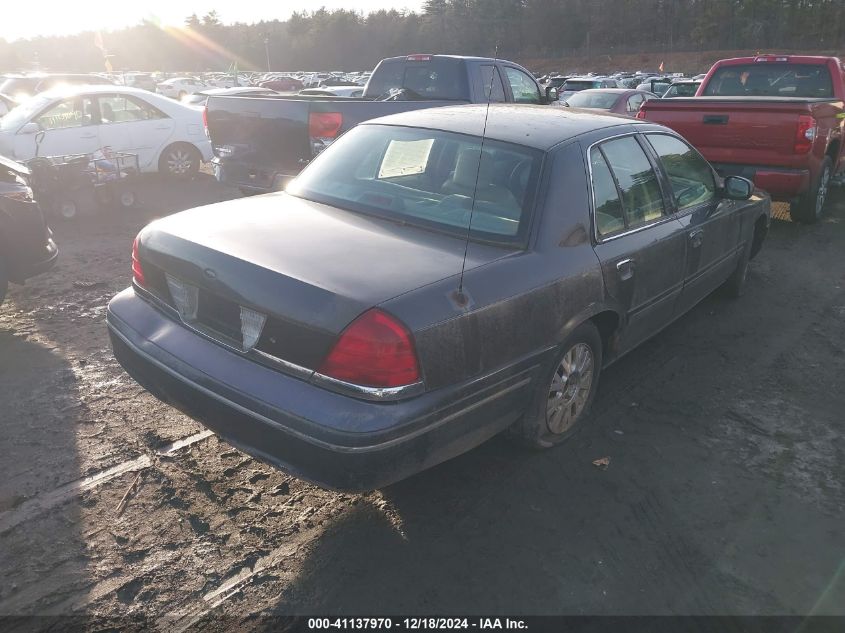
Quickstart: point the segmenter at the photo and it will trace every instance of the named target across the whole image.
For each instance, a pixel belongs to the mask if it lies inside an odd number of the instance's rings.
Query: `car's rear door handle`
[[[702,229],[691,231],[689,235],[690,242],[692,247],[697,248],[701,246],[703,241],[704,230]]]
[[[619,276],[622,281],[626,281],[632,278],[634,274],[634,270],[635,268],[633,259],[625,259],[617,262],[616,266]]]
[[[729,115],[704,115],[703,120],[703,124],[708,125],[724,125],[728,124],[729,120]]]

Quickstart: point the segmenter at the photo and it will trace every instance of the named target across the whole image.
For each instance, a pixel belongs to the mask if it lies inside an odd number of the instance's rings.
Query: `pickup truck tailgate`
[[[272,165],[281,170],[296,174],[304,164],[303,159],[312,157],[308,133],[309,105],[306,101],[290,99],[268,99],[234,96],[210,96],[208,102],[208,127],[215,155],[236,158],[248,165]]]
[[[710,161],[716,163],[740,163],[776,166],[792,166],[795,158],[794,148],[800,115],[810,113],[806,99],[772,98],[720,98],[699,97],[695,98],[680,98],[663,101],[651,100],[643,105],[643,114],[646,119],[668,126],[678,132],[697,148]]]

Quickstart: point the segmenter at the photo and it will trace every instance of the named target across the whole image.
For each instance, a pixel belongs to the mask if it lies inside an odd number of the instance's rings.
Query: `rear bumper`
[[[221,183],[238,188],[245,192],[258,194],[284,190],[290,180],[296,177],[297,173],[292,170],[276,169],[266,166],[254,165],[215,156],[211,161],[216,179]]]
[[[714,167],[722,177],[731,175],[744,177],[754,182],[757,187],[769,193],[773,200],[780,201],[790,201],[807,192],[810,187],[810,170],[736,164],[713,163]]]
[[[360,491],[380,488],[467,451],[511,425],[523,412],[540,362],[536,358],[467,384],[434,391],[406,401],[387,403],[368,402],[333,393],[306,381],[255,363],[206,339],[169,319],[129,289],[111,300],[107,321],[115,357],[130,375],[161,400],[191,416],[235,446],[261,460],[327,488]]]

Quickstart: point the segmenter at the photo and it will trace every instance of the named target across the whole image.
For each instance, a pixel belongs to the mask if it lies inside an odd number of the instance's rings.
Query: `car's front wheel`
[[[551,367],[547,370],[538,386],[531,404],[524,417],[515,426],[513,430],[524,443],[537,448],[547,448],[564,441],[574,435],[587,418],[596,392],[602,365],[602,346],[600,334],[592,323],[584,323],[574,330],[559,348]]]
[[[187,178],[196,174],[199,170],[201,160],[201,156],[198,150],[192,145],[185,143],[176,143],[169,146],[163,151],[159,161],[159,172],[174,178]]]

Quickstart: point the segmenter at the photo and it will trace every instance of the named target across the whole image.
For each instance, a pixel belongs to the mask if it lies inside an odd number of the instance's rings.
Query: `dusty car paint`
[[[521,419],[565,338],[586,320],[595,324],[603,341],[605,366],[666,326],[728,277],[761,222],[768,227],[770,202],[762,195],[741,203],[720,198],[703,207],[677,213],[663,172],[656,170],[668,214],[652,224],[603,240],[595,228],[588,153],[598,141],[667,129],[619,117],[553,109],[504,106],[491,108],[488,135],[500,141],[528,145],[546,152],[525,248],[497,246],[333,208],[281,194],[225,203],[158,221],[139,234],[139,253],[144,266],[186,279],[204,291],[266,313],[281,337],[292,341],[278,359],[294,365],[264,365],[248,354],[228,349],[186,329],[142,289],[128,289],[110,303],[108,320],[116,355],[129,372],[161,398],[188,412],[235,444],[268,461],[326,486],[360,489],[379,487],[463,452]],[[425,387],[396,402],[365,402],[327,388],[317,374],[320,362],[348,324],[372,306],[380,308],[403,323],[412,333]],[[480,134],[482,107],[466,106],[398,115],[367,124],[441,129]],[[688,256],[691,235],[705,226],[707,239],[699,256]],[[466,301],[454,301],[465,247],[468,255],[463,285]],[[621,264],[636,259],[634,275]]]

